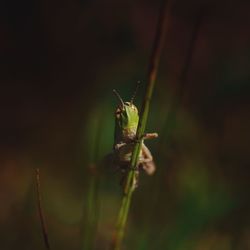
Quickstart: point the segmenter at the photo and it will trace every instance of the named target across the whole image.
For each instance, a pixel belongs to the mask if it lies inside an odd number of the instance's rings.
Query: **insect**
[[[133,103],[135,97],[136,91],[129,102],[124,102],[123,100],[116,90],[113,90],[119,101],[119,104],[115,111],[115,130],[114,137],[113,154],[113,158],[114,164],[122,170],[123,176],[120,184],[124,187],[127,174],[129,169],[129,165],[132,155],[133,148],[136,141],[136,132],[139,120],[138,110]],[[139,157],[138,167],[136,171],[135,178],[133,185],[134,188],[138,186],[138,182],[139,172],[142,168],[148,175],[152,175],[155,171],[155,166],[152,155],[150,151],[144,143],[144,139],[150,139],[158,137],[158,133],[147,133],[143,135],[142,142],[141,151]]]

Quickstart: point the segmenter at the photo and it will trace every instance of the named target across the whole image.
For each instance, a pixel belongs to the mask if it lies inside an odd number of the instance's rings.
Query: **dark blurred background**
[[[100,163],[105,155],[112,151],[114,125],[113,116],[117,101],[112,92],[114,87],[126,101],[130,98],[139,79],[142,83],[135,104],[140,105],[145,88],[147,67],[161,1],[126,1],[54,0],[32,1],[2,0],[0,4],[0,209],[0,249],[44,249],[37,207],[37,199],[35,189],[35,168],[40,167],[43,204],[52,249],[107,249],[112,235],[121,200],[121,190],[119,186],[119,173]],[[250,226],[249,161],[250,119],[249,115],[250,67],[250,5],[249,1],[175,0],[170,9],[165,46],[162,55],[158,77],[146,130],[159,133],[159,139],[147,143],[154,155],[158,170],[152,178],[141,174],[139,187],[134,195],[123,249],[158,250],[241,250],[250,249]],[[85,247],[86,236],[92,234],[92,248]]]

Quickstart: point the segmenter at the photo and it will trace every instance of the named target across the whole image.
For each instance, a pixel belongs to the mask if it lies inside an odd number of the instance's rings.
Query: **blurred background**
[[[139,108],[145,89],[147,67],[161,1],[150,0],[144,1],[53,0],[33,1],[2,0],[0,4],[0,200],[0,249],[45,249],[38,215],[35,179],[35,168],[40,168],[43,205],[52,249],[108,249],[114,228],[121,201],[120,175],[118,171],[102,163],[103,157],[112,151],[114,127],[114,112],[117,102],[111,90],[115,88],[126,101],[131,98],[138,80],[142,82],[135,103]],[[141,174],[139,187],[134,194],[123,249],[156,250],[241,250],[250,249],[250,199],[249,188],[250,166],[249,161],[250,119],[249,115],[250,67],[250,3],[243,1],[176,0],[170,7],[165,46],[162,54],[157,82],[152,101],[147,128],[147,132],[159,132],[159,138],[146,143],[153,153],[157,168],[156,174],[151,177]]]

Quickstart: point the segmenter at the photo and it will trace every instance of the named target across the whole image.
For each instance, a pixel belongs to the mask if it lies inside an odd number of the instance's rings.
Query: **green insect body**
[[[132,153],[136,139],[136,132],[139,120],[138,110],[133,103],[134,96],[130,102],[124,102],[118,93],[114,89],[114,92],[117,96],[120,102],[115,112],[115,129],[114,144],[113,148],[114,152],[114,162],[122,171],[125,174],[121,181],[123,185],[125,175],[128,171],[128,167],[131,159]],[[148,133],[143,136],[142,147],[139,156],[139,160],[138,169],[136,173],[136,179],[134,184],[135,188],[138,184],[138,180],[139,170],[142,169],[149,175],[153,174],[155,170],[155,166],[152,155],[150,151],[144,143],[144,139],[149,139],[158,137],[158,133]]]

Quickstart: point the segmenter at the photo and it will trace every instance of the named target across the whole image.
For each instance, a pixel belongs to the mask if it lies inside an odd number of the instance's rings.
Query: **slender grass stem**
[[[84,230],[84,235],[83,248],[81,249],[87,250],[94,249],[94,246],[96,234],[98,223],[99,209],[98,211],[99,203],[99,195],[98,191],[99,187],[98,182],[98,173],[96,164],[90,164],[89,168],[90,174],[90,175],[88,183],[88,190],[86,196],[86,205],[85,212],[86,214]]]
[[[96,235],[98,226],[99,210],[99,174],[98,163],[97,165],[99,155],[100,145],[101,131],[101,127],[103,116],[98,113],[94,112],[91,118],[91,129],[95,133],[91,134],[89,143],[90,145],[89,158],[88,171],[87,190],[86,188],[85,198],[86,202],[85,203],[83,217],[84,222],[83,239],[82,249],[87,250],[94,249]],[[90,132],[88,129],[88,133]]]
[[[43,237],[46,249],[49,250],[51,249],[49,242],[48,235],[48,233],[46,225],[45,218],[42,207],[41,194],[40,175],[40,171],[38,167],[36,170],[36,182],[37,194],[38,210],[41,224]]]
[[[149,63],[146,92],[144,98],[141,110],[136,136],[138,139],[134,147],[131,159],[130,166],[126,181],[123,198],[118,217],[116,233],[114,236],[112,244],[112,249],[116,250],[120,250],[122,241],[124,237],[124,233],[131,201],[132,196],[134,189],[133,184],[135,180],[138,165],[139,155],[141,150],[143,134],[144,134],[149,111],[150,103],[154,88],[156,79],[161,52],[163,47],[166,29],[166,22],[168,14],[167,1],[163,0],[160,13],[155,37],[151,55]]]

